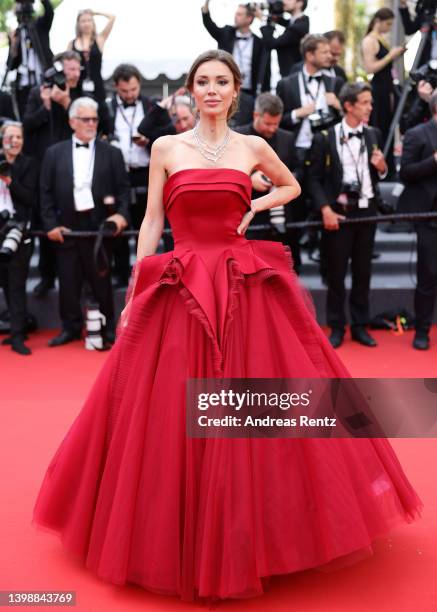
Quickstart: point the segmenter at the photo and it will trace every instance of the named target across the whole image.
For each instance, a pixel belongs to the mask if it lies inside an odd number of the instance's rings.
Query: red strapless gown
[[[349,559],[358,551],[368,550],[372,539],[387,533],[396,523],[415,519],[422,504],[408,481],[388,441],[380,439],[192,439],[185,436],[185,381],[187,377],[350,377],[315,320],[310,305],[292,270],[290,254],[280,242],[250,241],[235,231],[250,203],[251,180],[242,172],[229,169],[190,169],[174,173],[165,185],[164,202],[175,240],[174,252],[146,257],[139,263],[139,276],[128,318],[84,405],[49,466],[35,506],[34,523],[59,533],[65,546],[100,577],[117,584],[132,582],[154,591],[190,599],[194,597],[239,598],[262,594],[264,577],[323,566],[334,559]]]

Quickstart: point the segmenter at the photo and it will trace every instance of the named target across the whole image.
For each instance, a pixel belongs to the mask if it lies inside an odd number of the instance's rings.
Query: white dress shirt
[[[343,169],[343,182],[350,183],[357,182],[357,173],[361,187],[361,195],[358,205],[359,208],[368,208],[370,199],[374,198],[374,192],[370,175],[368,153],[363,132],[364,127],[362,123],[355,128],[350,127],[343,118],[341,123],[337,124],[335,128],[337,147],[339,156]],[[362,139],[355,137],[349,138],[351,132],[363,133]],[[341,142],[342,133],[345,138],[345,143]]]
[[[79,212],[87,211],[93,209],[95,206],[92,195],[91,189],[94,169],[95,147],[95,138],[88,143],[88,147],[78,146],[84,144],[73,135],[72,139],[73,155],[72,153],[73,165],[74,189],[74,196],[75,210]]]
[[[324,110],[328,109],[328,105],[326,101],[326,89],[323,80],[319,82],[315,80],[311,80],[309,74],[304,66],[302,71],[298,73],[299,82],[300,96],[302,106],[306,106],[314,102],[317,110]],[[311,147],[313,135],[309,119],[307,117],[302,120],[298,136],[296,140],[296,146],[307,149]],[[296,111],[294,109],[291,113],[292,122],[296,124],[299,120],[296,115]],[[323,77],[322,71],[319,71],[312,76],[314,77]],[[307,89],[310,93],[306,94],[305,81],[307,84]]]
[[[254,38],[252,33],[242,34],[236,31],[234,46],[232,55],[238,66],[243,77],[241,87],[244,89],[252,89],[252,62]]]
[[[19,83],[20,87],[33,86],[41,83],[43,70],[36,52],[33,47],[28,48],[28,37],[25,28],[20,29],[20,40],[22,61],[17,71],[20,75]]]
[[[148,166],[150,161],[150,156],[147,150],[144,146],[139,146],[132,142],[132,136],[138,133],[137,129],[139,125],[144,117],[144,110],[141,100],[137,100],[135,106],[123,107],[123,102],[118,95],[116,97],[117,105],[115,121],[115,137],[118,141],[119,148],[121,149],[125,163],[127,168],[143,168]]]

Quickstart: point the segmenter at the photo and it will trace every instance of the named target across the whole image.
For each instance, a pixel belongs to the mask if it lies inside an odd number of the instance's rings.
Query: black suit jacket
[[[325,205],[331,205],[335,203],[341,192],[343,177],[343,170],[338,152],[336,141],[335,128],[330,128],[327,133],[315,133],[310,153],[310,164],[308,168],[308,189],[311,195],[315,209],[319,210]],[[376,128],[364,127],[364,135],[367,148],[370,174],[375,197],[379,197],[379,191],[378,184],[380,179],[377,170],[370,162],[374,144],[382,145],[382,137],[380,131]]]
[[[176,132],[167,109],[160,107],[157,103],[157,101],[141,95],[140,99],[142,103],[144,112],[144,117],[139,125],[137,129],[139,133],[148,138],[150,141],[147,146],[149,152],[154,141],[161,136],[168,135],[174,135]],[[115,116],[117,108],[117,102],[115,93],[110,103],[111,129],[111,134],[115,133],[114,132]]]
[[[20,154],[12,165],[11,176],[12,181],[9,187],[11,197],[16,213],[18,220],[27,223],[31,218],[33,208],[36,204],[37,199],[38,177],[38,167],[33,159]]]
[[[404,138],[401,162],[400,177],[405,184],[405,188],[400,198],[397,208],[398,212],[429,212],[437,209],[437,163],[434,157],[434,153],[437,149],[437,122],[433,119],[427,123],[417,126],[407,131]]]
[[[39,16],[31,26],[29,32],[33,47],[37,53],[39,59],[44,70],[50,67],[53,57],[53,53],[50,48],[49,34],[52,24],[54,16],[54,11],[52,6],[50,0],[42,0],[44,11],[43,15]],[[17,69],[22,64],[22,58],[21,45],[18,44],[16,56],[12,56],[10,47],[9,52],[8,61],[7,65],[9,70]]]
[[[74,205],[74,187],[72,145],[71,139],[54,145],[47,150],[42,167],[40,183],[40,204],[43,227],[47,232],[60,225],[75,229],[76,219],[76,213]],[[96,140],[96,145],[92,189],[95,207],[92,212],[92,218],[89,229],[93,230],[97,229],[103,220],[115,212],[119,213],[129,221],[129,183],[121,151],[103,141]],[[109,206],[103,203],[105,196],[113,196],[115,200],[115,206]]]
[[[11,120],[16,120],[16,118],[13,107],[12,99],[11,95],[5,92],[0,91],[0,120],[10,119]]]
[[[302,56],[300,50],[300,44],[302,39],[309,31],[309,19],[306,15],[302,15],[292,23],[288,23],[283,33],[278,37],[274,39],[274,26],[268,25],[261,27],[264,43],[268,49],[277,49],[278,60],[281,76],[285,77],[289,75],[294,64],[302,60]],[[283,20],[280,25],[284,25]]]
[[[291,112],[294,110],[303,106],[301,99],[299,81],[299,77],[300,71],[280,80],[277,85],[276,93],[281,99],[284,105],[284,112],[281,124],[282,128],[293,131],[299,131],[302,123],[301,121],[295,124],[291,121]],[[338,95],[343,84],[343,80],[323,75],[323,82],[327,93],[332,92]]]
[[[273,138],[264,140],[271,146],[283,163],[288,167],[290,171],[294,172],[299,165],[299,162],[297,158],[295,146],[296,134],[279,128]],[[255,129],[252,123],[246,125],[235,127],[235,131],[245,135],[254,135],[262,137]]]
[[[254,35],[252,62],[251,80],[252,84],[252,95],[256,95],[258,82],[262,82],[261,91],[270,91],[270,66],[268,61],[263,74],[259,75],[262,68],[263,52],[263,42],[258,36]],[[211,17],[209,12],[205,13],[202,10],[202,17],[203,23],[209,34],[217,41],[218,47],[232,54],[236,37],[236,28],[232,26],[228,25],[221,27],[217,26]]]

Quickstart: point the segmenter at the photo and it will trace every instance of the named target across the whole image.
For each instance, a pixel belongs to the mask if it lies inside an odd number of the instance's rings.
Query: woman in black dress
[[[373,95],[373,110],[370,120],[371,125],[379,128],[382,133],[383,141],[386,141],[395,108],[394,86],[392,73],[393,61],[402,55],[405,51],[405,47],[396,47],[390,48],[384,37],[392,28],[395,15],[391,9],[384,8],[377,11],[371,20],[365,37],[362,43],[363,64],[367,74],[374,74],[371,82]],[[393,157],[391,152],[389,159]]]
[[[81,77],[82,88],[85,94],[91,94],[99,103],[103,103],[105,99],[105,92],[103,80],[101,73],[103,48],[112,30],[115,20],[115,16],[111,14],[92,11],[90,8],[79,12],[76,23],[76,36],[74,40],[69,43],[68,48],[74,50],[80,54],[83,69]],[[108,20],[106,25],[100,33],[97,33],[94,17],[97,15],[104,16]]]

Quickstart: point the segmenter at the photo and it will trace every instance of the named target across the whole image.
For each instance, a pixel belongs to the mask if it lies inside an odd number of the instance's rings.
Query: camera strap
[[[318,82],[318,86],[317,91],[315,96],[313,95],[309,89],[308,85],[309,83],[309,78],[308,80],[303,72],[302,71],[304,90],[306,95],[310,97],[314,103],[317,103],[318,98],[320,93],[320,89],[322,85],[323,81],[322,76],[320,76],[320,80]]]
[[[364,180],[364,164],[362,163],[364,159],[364,154],[366,150],[366,145],[363,131],[362,135],[360,145],[359,153],[356,159],[350,146],[345,134],[342,123],[340,126],[340,135],[341,157],[341,164],[343,169],[344,157],[344,146],[346,146],[349,151],[355,170],[357,181],[359,185],[360,189],[360,197]],[[360,174],[360,166],[361,168],[361,177]]]

